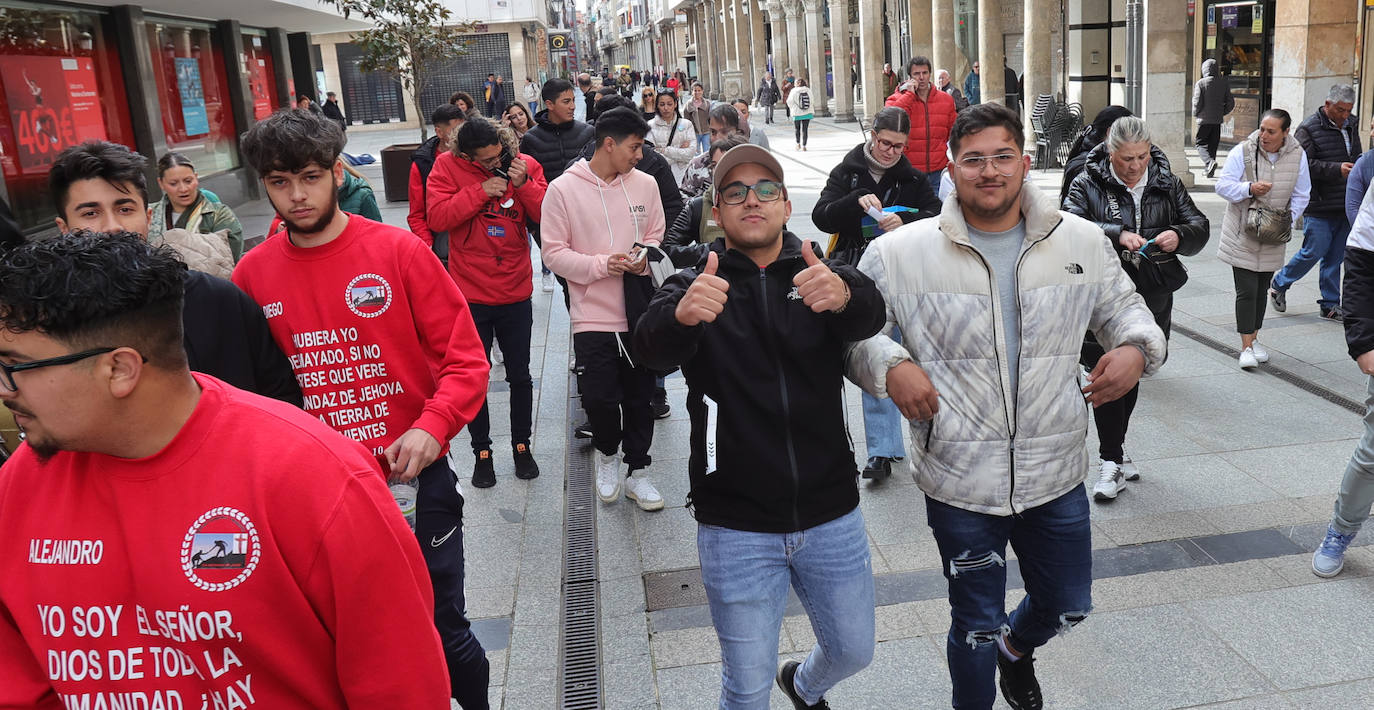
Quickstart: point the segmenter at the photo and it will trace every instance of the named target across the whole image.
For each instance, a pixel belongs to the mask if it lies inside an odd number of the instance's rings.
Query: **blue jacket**
[[[1374,146],[1369,151],[1365,152],[1356,162],[1354,167],[1348,177],[1345,198],[1345,209],[1349,221],[1353,225],[1374,172]]]

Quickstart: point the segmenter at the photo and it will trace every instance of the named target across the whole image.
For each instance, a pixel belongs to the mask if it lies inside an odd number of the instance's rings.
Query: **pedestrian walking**
[[[692,123],[695,134],[696,144],[699,153],[707,150],[710,140],[709,115],[711,103],[704,95],[704,87],[698,82],[692,84],[691,95],[682,110],[683,115]]]
[[[1006,105],[1010,108],[1012,108],[1019,116],[1021,112],[1022,100],[1020,88],[1020,81],[1015,71],[1006,64],[1006,58],[1004,54],[1003,61],[1004,85]]]
[[[524,103],[531,115],[538,112],[538,103],[540,92],[540,88],[528,75],[522,88],[522,96]]]
[[[884,308],[872,281],[848,265],[823,262],[812,245],[784,229],[791,212],[782,167],[769,151],[748,143],[730,150],[715,167],[716,213],[724,231],[701,264],[668,278],[635,329],[634,353],[655,369],[681,366],[689,388],[692,450],[688,465],[703,584],[722,652],[720,708],[767,708],[770,685],[775,682],[796,709],[826,707],[824,695],[837,683],[865,668],[872,659],[875,638],[873,574],[863,518],[859,509],[855,467],[844,423],[843,356],[846,342],[872,336],[882,324]],[[777,668],[778,634],[790,587],[799,596],[818,639],[804,662],[786,661]]]
[[[1199,156],[1203,160],[1207,178],[1213,177],[1217,168],[1217,151],[1221,134],[1221,124],[1225,116],[1233,112],[1235,103],[1229,87],[1229,78],[1219,74],[1217,60],[1208,58],[1202,64],[1202,77],[1193,85],[1192,114],[1197,124],[1195,142]]]
[[[1197,209],[1180,180],[1172,173],[1165,154],[1151,143],[1150,131],[1144,120],[1134,116],[1118,119],[1109,129],[1105,142],[1089,152],[1084,172],[1073,180],[1063,210],[1098,224],[1166,339],[1170,332],[1174,292],[1187,281],[1187,271],[1178,257],[1197,255],[1209,240],[1209,220]],[[1098,478],[1092,490],[1095,501],[1114,500],[1129,480],[1140,478],[1139,468],[1123,449],[1140,388],[1136,383],[1120,398],[1094,407],[1094,419],[1099,441]],[[1089,371],[1097,372],[1109,344],[1091,336],[1083,341],[1079,362]]]
[[[1374,181],[1374,121],[1370,123],[1370,143],[1367,150],[1356,162],[1347,178],[1347,186],[1345,196],[1345,211],[1348,219],[1353,226],[1369,184]]]
[[[763,127],[750,122],[751,108],[748,100],[744,98],[736,98],[731,103],[738,115],[739,123],[738,129],[748,137],[750,143],[757,145],[766,149],[771,149],[766,131]]]
[[[941,179],[948,165],[948,138],[951,127],[958,113],[953,99],[948,93],[934,89],[931,61],[923,56],[916,56],[908,63],[907,72],[909,78],[886,101],[886,106],[896,106],[907,112],[911,120],[911,132],[905,153],[912,166],[926,174],[933,192],[939,193]]]
[[[981,103],[980,84],[981,79],[980,74],[980,64],[977,60],[972,63],[970,74],[966,75],[963,86],[963,91],[966,99],[973,105]]]
[[[793,122],[796,145],[796,151],[806,151],[809,137],[809,125],[814,116],[812,93],[805,79],[798,78],[790,92],[787,99],[788,112]]]
[[[655,98],[656,94],[654,89],[647,85],[640,91],[640,101],[637,107],[641,114],[641,116],[646,122],[651,121],[657,113],[656,103]]]
[[[902,80],[900,76],[893,70],[890,63],[884,63],[882,73],[884,92],[884,97],[889,96],[896,91],[897,86],[899,86]]]
[[[765,111],[765,124],[774,124],[774,111],[775,105],[781,98],[781,92],[777,83],[770,72],[765,71],[756,94],[756,101]]]
[[[466,116],[458,105],[444,104],[436,107],[430,119],[436,133],[418,147],[411,157],[412,161],[408,184],[409,209],[407,216],[407,224],[411,232],[424,241],[447,268],[449,253],[449,243],[447,232],[433,229],[428,218],[427,201],[427,182],[438,155],[452,150],[455,144],[456,133],[466,121]]]
[[[679,113],[677,97],[672,91],[663,91],[656,96],[656,113],[649,122],[651,132],[650,137],[655,148],[669,163],[674,177],[674,185],[680,185],[687,166],[697,153],[694,125]]]
[[[182,229],[228,249],[235,263],[242,257],[244,242],[242,225],[232,210],[201,188],[195,167],[185,155],[175,151],[164,154],[157,162],[158,184],[164,196],[150,206],[148,241],[156,246],[163,243],[163,235],[167,230]]]
[[[949,72],[943,69],[936,70],[937,84],[938,88],[947,93],[954,99],[956,111],[961,111],[969,105],[959,88],[952,83]]]
[[[1061,181],[1060,204],[1066,200],[1070,186],[1075,178],[1083,172],[1089,153],[1104,141],[1112,124],[1119,118],[1133,115],[1130,110],[1121,106],[1111,105],[1099,111],[1092,122],[1080,129],[1071,145],[1065,162],[1063,175]]]
[[[906,224],[939,215],[941,206],[924,174],[912,167],[903,153],[910,131],[910,117],[898,107],[885,107],[875,114],[871,136],[864,142],[853,148],[831,172],[812,212],[812,221],[821,232],[838,235],[829,256],[835,262],[857,265],[868,246]],[[893,466],[906,457],[901,428],[902,418],[891,398],[880,398],[861,392],[867,459],[861,477],[879,485],[890,477]],[[900,330],[894,329],[890,337],[900,344]],[[868,216],[875,212],[881,213],[881,220]]]
[[[1103,248],[1104,233],[1092,224],[1058,211],[1054,199],[1024,179],[1030,166],[1020,119],[1003,105],[975,105],[960,114],[949,136],[960,186],[938,218],[918,222],[870,244],[858,267],[875,280],[888,308],[882,333],[854,345],[846,358],[849,378],[873,395],[890,397],[911,423],[911,438],[925,451],[916,461],[916,481],[926,499],[926,518],[938,546],[953,619],[945,643],[955,709],[991,710],[999,687],[1011,708],[1044,707],[1033,665],[1038,648],[1085,620],[1091,609],[1092,550],[1088,503],[1083,489],[1085,400],[1096,406],[1122,395],[1145,373],[1152,373],[1165,361],[1166,341],[1116,257]],[[1071,356],[1083,331],[1091,330],[1109,349],[1082,392],[1065,384],[1077,381],[1078,367]],[[1009,616],[1005,611],[1008,542],[1015,552],[1027,594]],[[893,327],[901,329],[905,345],[887,337]],[[941,317],[930,317],[931,303],[940,303]]]
[[[1269,360],[1269,354],[1257,339],[1265,314],[1267,290],[1275,271],[1283,265],[1287,241],[1310,200],[1311,185],[1306,158],[1301,147],[1289,132],[1292,117],[1281,109],[1270,109],[1261,116],[1260,127],[1229,152],[1215,191],[1228,202],[1216,257],[1231,266],[1236,293],[1236,326],[1242,343],[1238,362],[1241,369],[1252,369]]]
[[[565,169],[578,159],[582,147],[593,139],[594,131],[590,125],[575,118],[576,107],[579,102],[572,84],[566,79],[554,78],[545,82],[540,95],[546,107],[535,115],[535,125],[521,138],[521,152],[529,155],[543,167],[546,181],[551,184]],[[542,264],[541,287],[544,292],[553,292],[555,277],[546,264]],[[540,229],[536,226],[530,232],[537,245],[542,245]],[[565,284],[564,293],[565,308],[569,300]]]
[[[742,130],[739,113],[733,105],[721,103],[710,108],[708,123],[710,132],[710,139],[713,143],[733,135],[742,135],[749,141],[749,134]],[[689,163],[680,186],[683,194],[689,197],[694,197],[700,195],[711,186],[711,182],[714,171],[708,167],[709,152],[703,152]]]
[[[340,128],[345,131],[347,130],[347,121],[339,105],[337,93],[333,92],[327,92],[326,96],[326,100],[321,110],[325,116],[339,124]]]
[[[787,69],[781,83],[781,88],[784,107],[790,119],[791,116],[790,111],[790,105],[788,102],[789,95],[793,88],[795,88],[797,80],[792,69]]]
[[[501,120],[501,125],[510,129],[518,141],[534,126],[534,120],[532,115],[523,103],[514,103],[508,106]]]
[[[1339,322],[1343,316],[1340,293],[1340,276],[1344,250],[1351,226],[1345,212],[1346,180],[1362,150],[1358,134],[1358,120],[1352,113],[1355,94],[1351,85],[1337,84],[1332,86],[1324,103],[1295,129],[1294,134],[1306,155],[1312,183],[1312,195],[1305,212],[1303,244],[1298,252],[1275,275],[1269,289],[1269,297],[1276,311],[1282,313],[1287,309],[1287,290],[1320,262],[1318,307],[1321,318]]]

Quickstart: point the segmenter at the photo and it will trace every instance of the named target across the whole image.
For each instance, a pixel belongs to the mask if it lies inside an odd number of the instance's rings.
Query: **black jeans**
[[[1212,124],[1204,123],[1198,125],[1195,137],[1195,145],[1205,165],[1215,162],[1220,139],[1220,124]]]
[[[457,477],[448,465],[446,457],[442,456],[419,473],[419,488],[417,496],[416,534],[432,583],[435,607],[435,624],[445,652],[451,684],[451,695],[464,710],[484,710],[488,708],[489,663],[481,644],[472,633],[465,612],[462,518],[464,501],[457,489]]]
[[[655,389],[655,374],[646,369],[631,364],[622,349],[628,349],[630,340],[628,333],[582,332],[573,335],[574,352],[579,369],[578,382],[583,408],[587,415],[593,434],[592,441],[595,448],[604,455],[613,455],[623,447],[625,464],[631,472],[651,465],[649,452],[653,434],[653,420],[651,402]]]
[[[1138,383],[1119,399],[1095,407],[1093,418],[1098,433],[1100,458],[1121,463],[1124,456],[1123,448],[1132,413],[1138,398],[1139,388]],[[1151,294],[1141,293],[1146,304],[1167,339],[1170,333],[1173,292]],[[1080,354],[1080,362],[1091,372],[1105,352],[1102,346],[1089,334],[1086,338]]]
[[[510,421],[512,444],[529,444],[532,430],[532,380],[529,369],[532,322],[532,304],[530,298],[517,303],[495,306],[470,303],[469,308],[489,361],[493,340],[498,344],[505,359],[506,382],[510,385]],[[468,426],[474,452],[490,448],[491,442],[488,402],[484,401],[482,408]]]
[[[796,137],[796,142],[804,146],[806,145],[809,134],[809,124],[811,119],[794,120],[794,130]]]
[[[1233,279],[1236,292],[1235,312],[1237,332],[1243,335],[1255,334],[1262,327],[1267,305],[1267,293],[1275,272],[1256,272],[1233,266]]]

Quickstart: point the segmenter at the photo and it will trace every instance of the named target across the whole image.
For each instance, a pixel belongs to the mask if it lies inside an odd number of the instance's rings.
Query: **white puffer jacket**
[[[848,378],[873,395],[886,398],[886,372],[907,358],[924,368],[942,397],[934,422],[911,422],[916,481],[923,492],[937,500],[969,511],[1006,516],[1049,502],[1083,482],[1087,469],[1085,439],[1089,415],[1078,381],[1080,348],[1087,330],[1109,349],[1130,343],[1143,348],[1147,374],[1155,372],[1167,356],[1166,340],[1098,226],[1058,210],[1053,198],[1027,183],[1021,196],[1026,235],[1017,268],[1021,332],[1018,392],[1011,393],[1001,307],[993,274],[970,241],[956,195],[946,200],[940,217],[911,223],[872,242],[858,268],[875,280],[887,304],[887,323],[882,333],[852,346],[846,359]],[[905,344],[896,344],[888,336],[894,326],[899,327]]]

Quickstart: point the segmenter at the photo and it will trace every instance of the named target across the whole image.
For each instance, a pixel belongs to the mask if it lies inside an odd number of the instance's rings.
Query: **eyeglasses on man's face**
[[[746,201],[749,192],[752,190],[759,202],[773,202],[782,198],[785,190],[784,186],[781,182],[770,180],[763,180],[751,185],[747,185],[742,182],[731,183],[719,189],[717,193],[724,205],[739,205]]]
[[[70,364],[95,356],[111,352],[117,349],[113,347],[103,347],[78,352],[56,357],[15,364],[7,364],[0,361],[0,387],[9,392],[17,392],[17,385],[14,379],[14,373],[19,372],[55,366]]]
[[[986,165],[992,165],[997,174],[1006,177],[1013,175],[1022,157],[1015,153],[999,153],[988,156],[970,156],[959,159],[955,162],[965,180],[975,180],[983,174]]]

